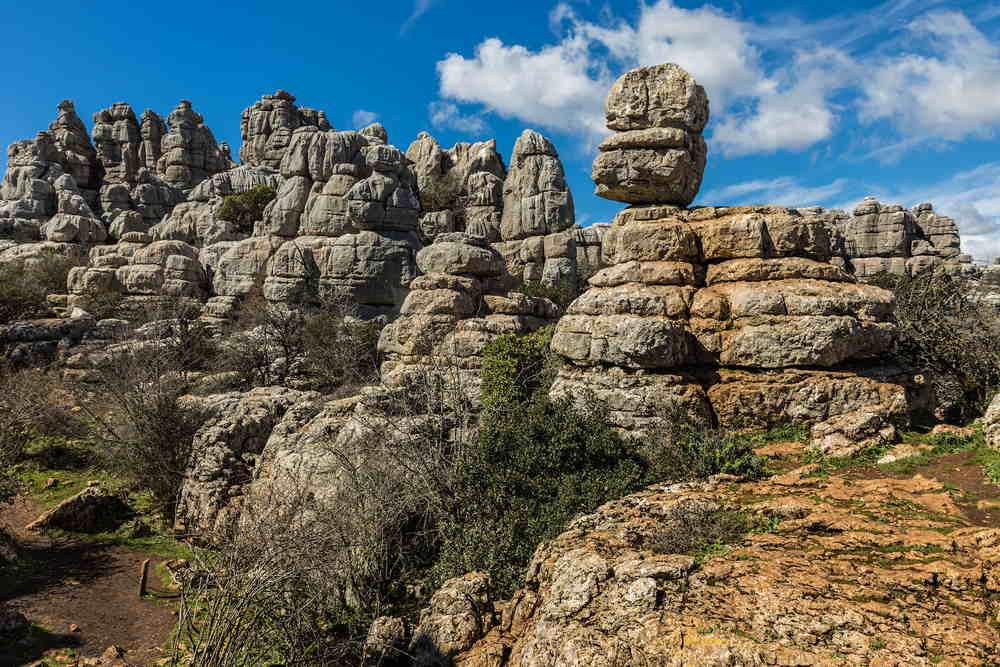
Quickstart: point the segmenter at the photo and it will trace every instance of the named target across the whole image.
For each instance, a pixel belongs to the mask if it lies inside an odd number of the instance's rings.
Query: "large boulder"
[[[630,70],[616,82],[609,93],[605,106],[608,128],[617,132],[600,144],[598,156],[593,165],[593,179],[597,185],[596,194],[607,199],[634,204],[670,204],[686,206],[694,200],[700,187],[707,158],[707,146],[702,134],[709,117],[709,102],[704,90],[687,72],[672,63]]]
[[[510,166],[503,188],[504,199],[501,232],[502,239],[507,241],[547,235],[565,230],[573,225],[575,215],[572,195],[566,182],[564,170],[555,147],[549,140],[533,130],[525,130],[516,142],[511,158]]]

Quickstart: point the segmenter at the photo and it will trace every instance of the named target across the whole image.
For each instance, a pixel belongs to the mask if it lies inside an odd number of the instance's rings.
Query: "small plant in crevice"
[[[224,197],[221,206],[216,214],[218,219],[233,223],[239,233],[246,234],[252,233],[255,222],[262,220],[265,208],[277,195],[276,190],[269,185],[259,185],[245,192]]]

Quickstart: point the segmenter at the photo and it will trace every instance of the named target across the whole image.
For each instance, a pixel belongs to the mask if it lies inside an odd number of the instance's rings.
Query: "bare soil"
[[[0,599],[25,615],[30,622],[44,629],[44,640],[26,656],[24,647],[0,647],[0,665],[28,664],[71,648],[81,657],[100,656],[111,644],[125,648],[128,662],[143,665],[152,664],[164,657],[163,648],[175,623],[175,611],[169,601],[139,598],[137,592],[140,563],[150,555],[129,548],[88,543],[85,539],[57,539],[23,530],[43,509],[22,496],[9,506],[0,507],[0,525],[5,525],[16,538],[21,561],[26,564],[24,574],[12,580],[0,580]],[[79,626],[77,631],[71,630],[71,625]]]

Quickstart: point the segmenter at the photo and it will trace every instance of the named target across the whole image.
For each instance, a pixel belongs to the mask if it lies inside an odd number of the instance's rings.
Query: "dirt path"
[[[31,564],[26,575],[0,589],[0,599],[20,611],[33,623],[52,634],[45,639],[49,649],[75,647],[84,658],[100,655],[109,645],[117,645],[127,650],[126,658],[135,664],[150,664],[163,657],[161,647],[166,641],[176,621],[172,606],[164,601],[141,599],[136,595],[139,565],[148,555],[122,547],[97,545],[77,540],[56,540],[22,529],[42,511],[28,499],[18,498],[14,503],[0,510],[0,524],[6,525],[17,538],[21,554]],[[4,651],[0,647],[0,664],[16,664]],[[79,632],[70,632],[70,624],[79,625]]]

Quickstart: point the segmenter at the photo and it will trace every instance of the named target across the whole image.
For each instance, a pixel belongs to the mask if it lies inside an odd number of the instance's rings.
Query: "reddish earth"
[[[120,546],[103,546],[76,540],[54,539],[22,529],[41,513],[41,508],[23,498],[18,498],[14,503],[0,510],[0,524],[6,525],[17,539],[21,555],[32,564],[27,575],[16,581],[3,583],[0,589],[0,598],[22,613],[33,623],[51,633],[32,660],[41,659],[46,650],[76,648],[82,657],[100,656],[111,644],[127,649],[126,659],[137,664],[150,664],[164,657],[162,649],[175,623],[175,615],[171,605],[163,601],[138,598],[137,591],[139,566],[149,555]],[[18,664],[10,654],[0,647],[0,664]],[[71,632],[70,625],[80,626],[78,632]]]

